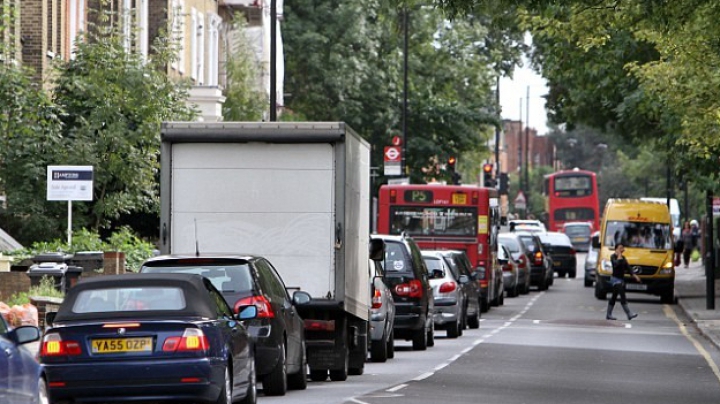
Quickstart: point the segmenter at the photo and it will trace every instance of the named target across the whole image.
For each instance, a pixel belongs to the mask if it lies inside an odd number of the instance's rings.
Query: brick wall
[[[24,66],[32,68],[36,73],[36,80],[40,78],[43,71],[43,66],[45,55],[45,51],[43,29],[43,12],[45,0],[23,0],[21,3],[21,35],[23,44],[22,49],[22,61]]]
[[[28,291],[30,287],[30,279],[25,272],[0,272],[0,301],[5,301],[17,292],[21,292]]]

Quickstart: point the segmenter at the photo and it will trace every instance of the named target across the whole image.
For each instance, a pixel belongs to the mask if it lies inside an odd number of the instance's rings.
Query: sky
[[[529,67],[529,61],[523,57],[524,67],[515,69],[512,79],[505,77],[501,78],[500,83],[500,102],[502,110],[502,119],[518,120],[522,119],[523,123],[523,128],[527,120],[527,112],[529,109],[529,127],[537,129],[538,135],[543,135],[548,133],[546,113],[544,104],[546,99],[542,98],[548,91],[546,81]],[[526,103],[527,99],[528,85],[529,87],[529,105]],[[530,38],[526,37],[526,42],[531,42]]]

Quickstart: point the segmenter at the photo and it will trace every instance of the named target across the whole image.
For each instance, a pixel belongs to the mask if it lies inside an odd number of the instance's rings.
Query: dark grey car
[[[369,260],[370,270],[373,275],[371,287],[371,310],[370,333],[370,357],[373,362],[384,362],[389,358],[394,358],[394,332],[395,304],[392,296],[392,292],[385,282],[382,261],[377,261]]]

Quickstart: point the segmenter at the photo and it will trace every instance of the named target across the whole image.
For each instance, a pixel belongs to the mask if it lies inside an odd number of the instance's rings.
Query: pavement
[[[720,281],[717,280],[720,276],[716,276],[714,288],[715,289],[714,310],[708,310],[707,287],[705,269],[701,260],[697,262],[691,262],[688,268],[681,266],[676,268],[675,287],[675,294],[678,300],[678,304],[697,327],[701,333],[705,337],[720,349]]]

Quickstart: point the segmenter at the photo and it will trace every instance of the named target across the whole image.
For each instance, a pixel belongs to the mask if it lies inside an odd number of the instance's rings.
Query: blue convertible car
[[[237,316],[209,280],[199,275],[187,274],[131,274],[91,278],[80,282],[69,291],[57,313],[50,314],[46,319],[52,324],[43,336],[39,358],[45,368],[50,402],[80,401],[85,402],[127,401],[138,400],[174,402],[181,401],[226,404],[237,402],[252,404],[256,403],[256,387],[253,351],[247,331],[240,320],[253,318],[258,314],[255,305],[240,307]]]

